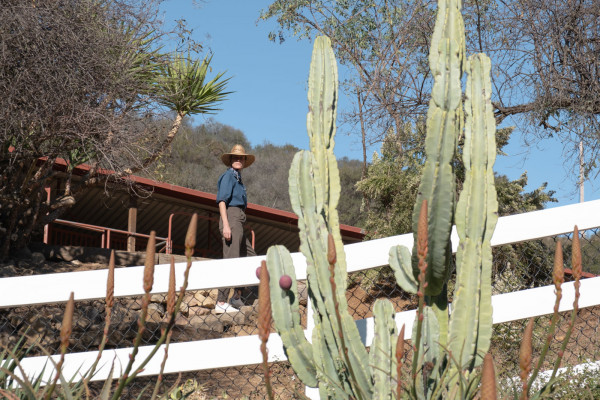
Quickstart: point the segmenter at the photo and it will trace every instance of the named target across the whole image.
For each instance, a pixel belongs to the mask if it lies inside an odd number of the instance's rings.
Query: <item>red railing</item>
[[[52,222],[52,235],[54,242],[63,244],[68,243],[78,246],[98,247],[98,237],[92,234],[76,232],[70,230],[57,228],[55,225],[62,225],[99,233],[100,235],[100,247],[110,249],[110,248],[121,247],[127,250],[127,240],[117,236],[115,234],[127,237],[134,237],[148,240],[150,236],[145,234],[100,226],[58,219]],[[173,218],[176,215],[184,215],[191,216],[191,213],[177,212],[169,215],[168,238],[156,237],[157,242],[157,246],[165,245],[158,252],[165,251],[166,254],[172,254],[174,247],[172,238]],[[204,257],[221,255],[211,250],[211,232],[209,232],[207,244],[206,249],[194,249]],[[212,222],[218,222],[218,218],[203,216],[198,215],[198,218],[209,221],[209,231],[212,229]],[[250,227],[251,240],[251,244],[254,249],[255,246],[255,231]],[[49,233],[44,236],[44,242],[47,244],[51,241]],[[183,250],[183,246],[175,246]]]
[[[118,234],[130,237],[142,238],[147,240],[151,235],[111,228],[76,222],[58,219],[51,223],[68,226],[99,233],[101,234],[100,243],[100,247],[110,249],[112,244],[115,242],[122,242],[122,240],[118,239],[111,241],[111,234]],[[84,243],[90,243],[92,236],[88,234],[71,232],[64,230],[54,228],[61,234],[61,238],[66,242],[65,238],[69,237],[72,243],[75,237],[76,245],[87,245]],[[157,236],[156,239],[158,241],[157,246],[165,245],[158,251],[161,252],[169,247],[169,243],[167,238]],[[44,243],[48,243],[48,238]]]

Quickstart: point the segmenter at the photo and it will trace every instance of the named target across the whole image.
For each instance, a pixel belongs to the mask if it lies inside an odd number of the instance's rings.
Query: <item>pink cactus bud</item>
[[[292,280],[290,276],[286,275],[284,275],[280,277],[279,283],[280,287],[285,290],[289,290],[290,289],[292,284]]]

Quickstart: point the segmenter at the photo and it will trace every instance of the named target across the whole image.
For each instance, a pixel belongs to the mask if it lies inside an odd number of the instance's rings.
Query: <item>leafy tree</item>
[[[366,217],[365,228],[370,238],[391,236],[412,231],[412,214],[423,166],[424,148],[417,146],[412,148],[410,152],[403,150],[407,147],[402,144],[402,140],[408,137],[415,138],[420,135],[424,135],[424,131],[414,132],[410,125],[406,125],[402,135],[391,132],[385,138],[381,147],[381,155],[374,153],[371,164],[368,168],[366,177],[356,184],[356,189],[364,195],[363,209],[366,210]],[[419,124],[420,129],[424,128],[423,124]]]
[[[412,232],[412,215],[424,160],[423,140],[424,126],[422,122],[414,126],[409,124],[405,125],[402,135],[391,131],[384,140],[381,149],[381,155],[374,154],[372,163],[369,167],[366,178],[356,184],[357,190],[363,193],[365,200],[363,206],[367,211],[366,230],[369,237],[383,237]],[[542,209],[550,202],[555,202],[552,191],[546,191],[546,183],[531,192],[525,192],[528,174],[524,173],[519,179],[512,181],[503,175],[496,175],[496,184],[499,206],[499,214],[503,216]],[[498,153],[502,154],[502,147],[506,145],[512,129],[498,130]],[[464,178],[463,171],[457,168],[457,188],[460,192]],[[408,137],[409,144],[401,144],[400,141]]]
[[[519,128],[530,134],[528,138],[561,137],[567,152],[577,150],[573,142],[583,141],[586,161],[585,170],[588,174],[599,166],[595,161],[600,151],[600,57],[600,2],[593,0],[577,0],[561,1],[527,0],[512,2],[500,0],[464,0],[467,52],[485,52],[492,57],[495,113],[498,124],[508,117],[518,117]],[[330,36],[339,62],[349,67],[350,75],[342,85],[349,98],[355,100],[354,110],[348,112],[345,118],[359,126],[364,146],[382,139],[391,130],[401,134],[405,122],[416,122],[426,111],[432,81],[427,64],[429,41],[433,28],[435,2],[430,0],[376,0],[367,2],[359,0],[274,0],[261,15],[262,20],[275,19],[280,28],[269,37],[283,41],[288,35],[300,38],[310,38],[318,34]]]
[[[3,94],[0,99],[0,258],[8,257],[9,252],[25,245],[34,231],[57,217],[68,207],[76,202],[78,194],[90,185],[126,179],[128,175],[147,169],[167,151],[187,115],[215,112],[215,105],[226,98],[225,84],[222,72],[208,79],[210,59],[196,60],[182,53],[168,54],[160,51],[163,38],[156,16],[156,4],[151,0],[127,0],[116,2],[108,0],[44,0],[28,2],[9,0],[2,3],[0,18],[3,22],[0,31],[0,87]],[[59,158],[67,161],[65,192],[48,204],[45,200],[44,186],[57,174],[55,166]],[[90,167],[86,175],[72,181],[73,168],[86,162]]]
[[[338,205],[338,210],[340,223],[352,226],[364,228],[366,220],[365,213],[361,211],[362,199],[362,195],[356,189],[357,182],[361,180],[363,165],[361,161],[348,159],[347,157],[342,157],[338,162],[341,188],[340,201]]]
[[[351,77],[340,84],[352,99],[356,99],[357,111],[345,114],[345,119],[360,125],[363,147],[363,162],[366,168],[367,160],[366,149],[367,145],[381,140],[391,130],[401,133],[404,122],[413,116],[424,115],[429,97],[429,70],[426,58],[428,51],[430,35],[433,29],[434,9],[429,0],[404,2],[396,1],[378,1],[366,2],[358,0],[343,1],[303,0],[276,0],[260,15],[263,20],[275,18],[281,29],[276,33],[271,33],[270,39],[284,41],[286,33],[308,39],[317,34],[328,36],[331,40],[338,62],[350,67]]]

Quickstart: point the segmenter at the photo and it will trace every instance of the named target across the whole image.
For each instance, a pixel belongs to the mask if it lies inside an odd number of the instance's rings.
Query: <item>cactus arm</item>
[[[392,303],[387,300],[377,300],[374,305],[373,311],[375,323],[375,332],[373,341],[370,348],[369,358],[373,379],[373,399],[387,400],[392,398],[391,395],[396,387],[397,371],[396,365],[397,361],[394,355],[396,351],[397,335],[397,329],[394,318],[395,312]]]
[[[492,323],[491,282],[492,255],[490,242],[497,220],[497,201],[494,180],[493,166],[496,154],[495,137],[496,128],[491,102],[490,59],[481,53],[469,57],[465,107],[466,111],[465,143],[463,154],[463,160],[465,167],[465,183],[456,209],[456,224],[460,242],[457,254],[457,279],[454,297],[453,310],[450,320],[450,349],[462,366],[469,364],[473,366],[479,365],[490,344]]]
[[[308,93],[309,109],[307,116],[307,129],[309,137],[310,148],[317,162],[316,172],[323,183],[321,190],[325,198],[326,205],[331,203],[333,210],[337,206],[340,190],[338,180],[336,188],[329,188],[330,166],[329,154],[333,154],[334,138],[336,127],[337,100],[338,94],[338,81],[337,66],[329,38],[321,36],[315,39],[310,68]],[[328,220],[330,208],[326,207],[326,220]],[[334,200],[330,202],[329,197]]]
[[[458,134],[462,127],[461,87],[462,67],[465,49],[463,20],[460,12],[461,6],[460,0],[439,0],[438,10],[429,59],[434,82],[427,118],[426,160],[413,214],[413,231],[416,235],[419,211],[423,198],[428,200],[429,214],[429,246],[426,295],[439,294],[448,275],[451,254],[450,239],[454,209],[455,178],[452,165]],[[415,252],[413,252],[413,274],[417,277],[418,271]]]
[[[413,276],[410,251],[406,246],[398,245],[391,248],[389,254],[389,264],[393,272],[398,285],[405,291],[412,294],[416,294],[418,289],[418,283]]]
[[[347,276],[343,244],[339,230],[339,219],[337,209],[341,191],[338,166],[334,153],[338,91],[338,76],[337,65],[331,45],[330,39],[324,36],[320,36],[315,39],[310,70],[308,91],[309,111],[307,115],[307,129],[309,137],[310,149],[315,158],[315,174],[320,177],[322,184],[321,188],[324,204],[324,217],[327,225],[335,240],[338,260],[342,267],[337,273],[336,278],[338,285],[345,284]]]
[[[311,387],[317,387],[316,368],[314,364],[312,347],[305,337],[300,321],[299,306],[299,298],[292,259],[288,250],[283,246],[271,246],[267,253],[267,267],[269,271],[269,280],[272,311],[275,327],[282,340],[287,358],[294,366],[294,370],[302,382]],[[279,287],[279,280],[282,275],[289,275],[292,279],[292,287],[287,292]]]
[[[344,368],[340,368],[341,360],[338,356],[339,353],[337,348],[332,348],[328,342],[322,330],[323,324],[317,324],[313,332],[313,347],[316,360],[318,364],[318,371],[319,390],[321,394],[321,398],[328,399],[347,399],[349,393],[356,393],[351,383],[352,381],[348,370]],[[362,397],[355,396],[357,399]]]
[[[426,307],[431,308],[436,317],[439,328],[439,335],[438,342],[442,347],[446,347],[448,339],[448,325],[449,321],[448,310],[448,305],[447,284],[444,285],[440,294],[433,296],[427,296],[426,301]]]

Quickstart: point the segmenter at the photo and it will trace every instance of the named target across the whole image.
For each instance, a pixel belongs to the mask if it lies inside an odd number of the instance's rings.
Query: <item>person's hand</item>
[[[231,240],[231,230],[229,226],[224,226],[223,229],[223,236],[227,242]]]

